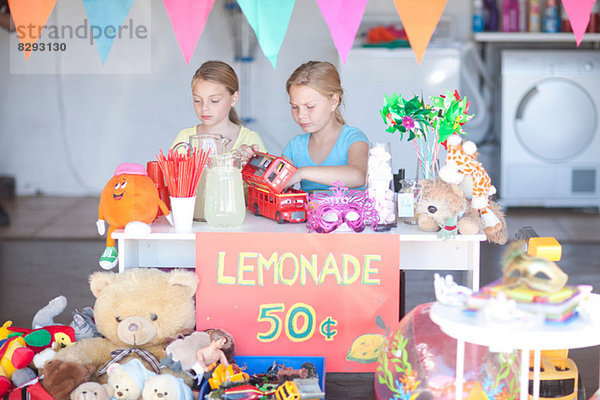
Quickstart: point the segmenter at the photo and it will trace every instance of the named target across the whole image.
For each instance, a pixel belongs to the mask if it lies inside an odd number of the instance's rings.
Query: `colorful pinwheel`
[[[402,140],[405,132],[409,132],[408,141],[412,140],[423,132],[426,128],[431,126],[428,120],[431,110],[427,109],[422,100],[416,96],[409,100],[405,100],[400,94],[395,93],[389,98],[385,95],[383,108],[380,112],[385,123],[390,126],[385,130],[390,133],[399,132]]]
[[[459,93],[455,90],[453,95],[450,91],[446,91],[446,96],[431,96],[432,104],[432,110],[437,111],[437,116],[432,122],[432,126],[437,130],[439,138],[438,139],[440,143],[445,142],[448,137],[455,133],[465,135],[466,133],[462,128],[463,124],[471,119],[473,115],[468,115],[467,113],[470,103],[465,98],[461,99]]]
[[[444,143],[448,137],[454,133],[466,134],[462,129],[462,125],[473,117],[466,114],[470,103],[465,98],[461,99],[457,90],[453,94],[448,90],[445,95],[431,97],[432,105],[426,105],[421,97],[416,96],[409,100],[404,99],[401,95],[395,93],[390,97],[384,95],[384,104],[380,112],[384,122],[389,127],[385,130],[390,133],[400,132],[400,138],[404,140],[404,133],[408,133],[407,141],[413,141],[422,175],[417,178],[431,179],[435,175],[440,144]]]

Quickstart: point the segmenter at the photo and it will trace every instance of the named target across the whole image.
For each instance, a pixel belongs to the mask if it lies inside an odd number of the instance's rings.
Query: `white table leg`
[[[480,243],[476,241],[462,243],[460,248],[466,251],[466,258],[465,273],[467,277],[467,286],[471,287],[474,292],[479,291],[480,279]]]
[[[459,339],[457,342],[456,367],[455,397],[456,400],[462,400],[463,396],[464,376],[464,364],[465,348],[465,344],[464,340]]]
[[[480,242],[473,241],[469,243],[471,248],[469,252],[470,253],[471,265],[469,266],[471,269],[472,279],[471,286],[474,291],[478,291],[480,283]]]
[[[117,242],[118,260],[118,272],[122,274],[125,270],[126,262],[125,254],[126,256],[125,244],[125,240],[120,239],[115,242]]]
[[[529,375],[529,359],[530,349],[521,349],[521,357],[520,380],[520,400],[528,400]]]
[[[540,374],[541,354],[541,350],[534,350],[534,369],[533,378],[534,376],[533,383],[533,400],[539,400],[540,384]]]

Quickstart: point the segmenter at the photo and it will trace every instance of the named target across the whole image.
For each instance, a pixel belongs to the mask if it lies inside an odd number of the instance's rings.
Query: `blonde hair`
[[[342,88],[339,74],[335,66],[329,62],[314,61],[310,61],[301,65],[291,74],[286,83],[286,90],[288,94],[292,85],[305,85],[315,90],[326,97],[331,97],[336,93],[339,97],[339,101],[338,106],[335,111],[336,120],[342,124],[346,124],[339,108],[343,103],[343,88]]]
[[[202,80],[214,82],[223,85],[230,94],[232,95],[239,90],[239,83],[237,75],[231,66],[224,62],[215,60],[211,60],[204,63],[197,69],[192,79],[191,86],[193,87],[197,80]],[[230,121],[238,125],[242,124],[234,107],[230,107],[229,117]]]

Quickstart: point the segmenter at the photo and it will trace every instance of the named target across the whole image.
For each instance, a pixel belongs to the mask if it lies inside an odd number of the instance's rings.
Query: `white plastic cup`
[[[196,196],[190,197],[170,197],[171,209],[173,216],[173,223],[176,232],[191,232],[192,228],[194,209],[195,208]]]

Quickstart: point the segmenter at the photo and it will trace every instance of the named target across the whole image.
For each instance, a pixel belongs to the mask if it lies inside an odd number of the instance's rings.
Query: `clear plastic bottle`
[[[216,155],[209,159],[206,181],[204,218],[205,217],[208,225],[216,227],[234,227],[239,226],[243,223],[246,214],[243,183],[241,173],[241,165],[238,156],[231,155]]]
[[[391,147],[389,142],[374,142],[369,151],[367,175],[367,191],[368,197],[374,201],[376,210],[379,216],[379,222],[376,231],[385,231],[397,226],[396,202],[396,197],[393,188],[393,179],[391,159]]]
[[[416,226],[417,222],[415,211],[416,202],[417,202],[419,194],[419,187],[417,179],[404,179],[401,184],[401,188],[397,195],[398,209],[398,217],[403,219],[403,223]]]

